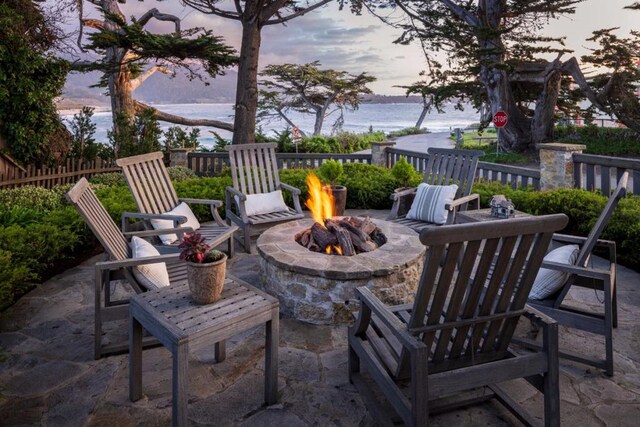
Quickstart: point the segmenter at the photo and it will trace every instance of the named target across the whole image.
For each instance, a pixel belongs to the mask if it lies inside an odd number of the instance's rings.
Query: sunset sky
[[[261,67],[269,64],[286,63],[304,63],[319,60],[325,67],[357,73],[365,71],[379,79],[370,85],[376,94],[403,94],[405,90],[393,86],[409,84],[419,79],[419,74],[424,68],[423,55],[417,45],[402,46],[391,43],[400,35],[398,31],[382,23],[376,18],[365,12],[362,16],[357,16],[346,10],[339,11],[337,4],[333,3],[319,10],[291,21],[285,26],[279,25],[269,26],[264,30],[260,62]],[[640,20],[640,11],[623,10],[624,6],[630,4],[631,0],[589,0],[577,6],[577,13],[550,23],[545,33],[554,36],[567,36],[567,46],[575,51],[578,56],[585,53],[589,45],[585,40],[593,30],[612,27],[620,27],[619,35],[627,35],[632,28],[639,29],[637,24]],[[237,22],[203,14],[183,6],[176,0],[160,2],[148,0],[142,2],[130,0],[120,7],[127,16],[139,16],[152,7],[156,7],[162,12],[173,13],[183,19],[183,28],[202,26],[225,38],[230,45],[239,48],[242,27]],[[153,30],[170,31],[172,27],[164,22],[146,26]],[[89,13],[89,16],[98,17],[96,13]]]

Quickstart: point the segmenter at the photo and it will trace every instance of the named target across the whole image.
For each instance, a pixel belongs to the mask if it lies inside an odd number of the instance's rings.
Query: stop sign
[[[505,127],[508,121],[508,116],[506,112],[502,111],[498,111],[494,114],[493,119],[493,121],[496,128],[501,128]]]

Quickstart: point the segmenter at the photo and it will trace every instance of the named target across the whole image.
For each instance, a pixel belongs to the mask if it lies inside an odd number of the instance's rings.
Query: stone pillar
[[[586,146],[581,144],[548,143],[537,144],[540,160],[540,172],[541,176],[540,185],[541,190],[550,190],[558,188],[574,188],[574,163],[572,157],[574,153],[582,153]]]
[[[386,149],[395,146],[395,142],[387,141],[383,141],[379,142],[371,142],[371,149],[372,159],[371,164],[376,166],[387,167],[386,154]]]
[[[172,149],[170,152],[170,166],[179,166],[188,167],[188,154],[194,151],[193,147],[189,148],[184,148]]]

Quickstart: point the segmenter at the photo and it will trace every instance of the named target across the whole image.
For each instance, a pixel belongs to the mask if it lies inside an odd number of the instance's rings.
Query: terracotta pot
[[[223,259],[210,263],[197,263],[187,262],[187,272],[189,289],[196,304],[210,304],[215,302],[219,299],[224,286],[227,256],[223,253]]]
[[[335,216],[343,216],[346,207],[347,189],[345,186],[335,185],[337,186],[330,186],[330,188],[334,198],[335,210]]]

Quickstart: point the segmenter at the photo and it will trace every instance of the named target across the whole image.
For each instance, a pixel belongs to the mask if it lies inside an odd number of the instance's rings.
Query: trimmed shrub
[[[55,192],[42,187],[30,186],[24,186],[16,188],[0,190],[0,204],[6,208],[15,207],[28,208],[37,210],[48,211],[62,207],[63,203]]]
[[[196,173],[192,170],[186,167],[182,166],[175,166],[167,168],[170,179],[175,182],[180,182],[188,179],[197,178]]]
[[[126,185],[125,176],[120,172],[114,172],[110,173],[106,173],[100,174],[95,175],[88,180],[92,185],[99,184],[107,186],[121,186]]]
[[[194,178],[175,183],[175,189],[179,197],[212,200],[221,200],[224,204],[225,196],[225,190],[227,186],[232,186],[232,180],[230,176],[225,177],[205,178]],[[205,205],[191,204],[190,206],[199,221],[212,221],[209,205]],[[217,210],[223,218],[224,216],[224,207]]]
[[[599,127],[595,125],[590,125],[581,127],[569,126],[557,126],[554,130],[555,137],[558,142],[576,143],[585,144],[587,147],[584,153],[599,155],[622,156],[636,156],[640,155],[640,134],[630,129],[622,128],[611,128]]]
[[[0,249],[0,311],[12,303],[16,295],[20,295],[30,288],[37,277],[32,273],[28,267],[23,264],[17,263],[13,259],[12,253],[6,250]]]

